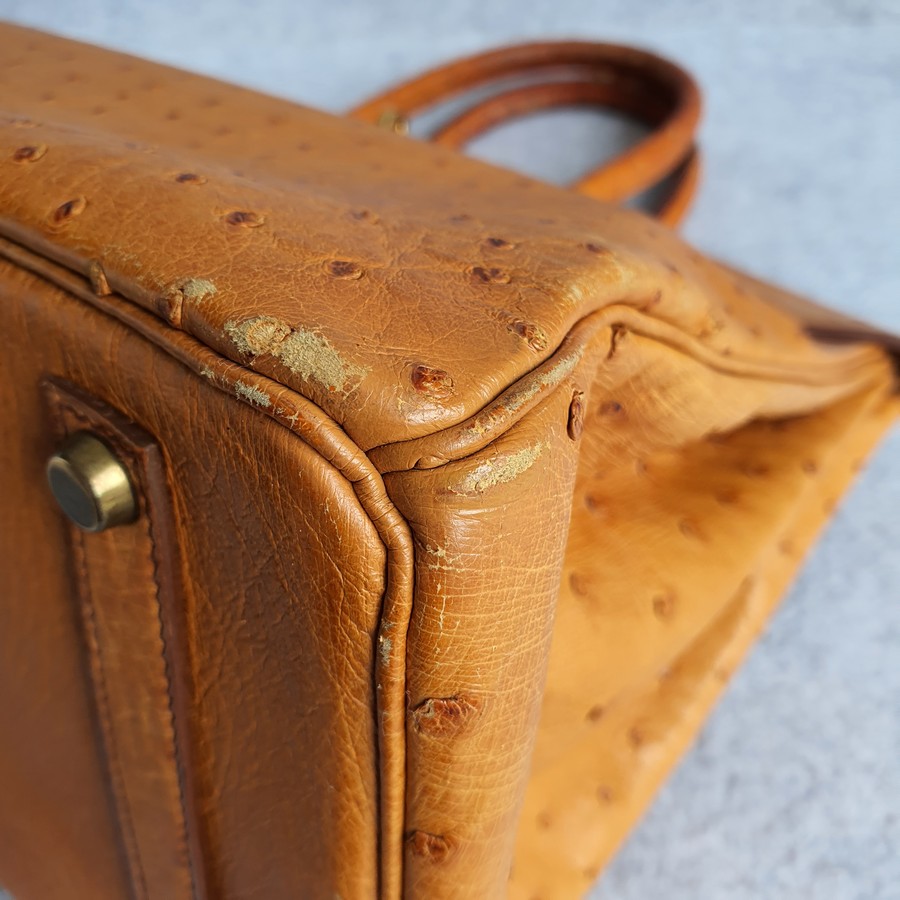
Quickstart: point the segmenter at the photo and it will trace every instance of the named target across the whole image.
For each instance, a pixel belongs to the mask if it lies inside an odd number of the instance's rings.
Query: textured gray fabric
[[[290,0],[202,0],[195,2],[120,0],[0,0],[0,15],[338,111],[372,91],[448,57],[523,38],[588,37],[637,43],[673,56],[695,72],[708,97],[702,142],[707,166],[700,196],[684,231],[704,251],[895,330],[900,328],[900,5],[896,0],[760,0],[751,5],[708,0],[581,0],[413,3],[399,0],[295,3]],[[797,900],[897,900],[900,896],[900,531],[900,434],[895,434],[882,449],[842,509],[750,661],[737,676],[700,740],[591,895],[596,900]],[[556,178],[573,175],[592,158],[590,144],[617,134],[589,117],[564,115],[547,122],[511,126],[478,143],[477,153]]]

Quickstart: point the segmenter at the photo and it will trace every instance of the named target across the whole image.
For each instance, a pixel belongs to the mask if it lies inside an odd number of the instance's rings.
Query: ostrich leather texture
[[[452,150],[193,75],[17,27],[0,27],[0,319],[3,333],[0,666],[0,879],[18,900],[503,899],[581,897],[688,744],[858,468],[898,412],[889,337],[708,260],[652,218],[466,158]],[[47,490],[43,465],[65,436],[84,429],[102,437],[127,468],[139,505],[136,522],[91,535],[70,527]]]

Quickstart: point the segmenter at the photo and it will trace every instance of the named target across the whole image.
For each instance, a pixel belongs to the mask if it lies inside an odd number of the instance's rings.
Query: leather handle
[[[585,175],[571,186],[582,193],[609,202],[621,202],[671,179],[656,215],[671,226],[677,224],[687,209],[697,187],[700,163],[694,140],[700,117],[701,102],[699,89],[689,74],[675,64],[647,51],[618,45],[584,42],[547,42],[511,46],[454,61],[387,90],[350,111],[349,116],[373,123],[409,118],[465,92],[507,78],[545,76],[545,80],[504,90],[474,104],[430,135],[431,141],[459,149],[480,134],[505,122],[554,107],[592,105],[624,113],[651,126],[650,135]]]

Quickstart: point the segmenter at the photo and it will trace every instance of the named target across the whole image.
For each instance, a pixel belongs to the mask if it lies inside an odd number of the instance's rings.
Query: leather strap
[[[389,124],[399,130],[415,115],[463,93],[510,78],[533,80],[529,83],[506,88],[474,104],[428,136],[435,143],[462,149],[470,140],[505,122],[554,107],[591,105],[623,113],[651,126],[650,135],[571,184],[575,190],[608,202],[621,203],[668,180],[656,216],[672,226],[682,219],[696,190],[700,168],[699,153],[693,141],[702,109],[699,90],[691,76],[674,63],[641,49],[609,44],[584,42],[546,42],[510,46],[451,62],[377,95],[349,112],[350,117],[376,124]]]
[[[104,441],[126,467],[140,510],[135,522],[90,535],[70,526],[74,573],[97,715],[123,848],[131,879],[132,900],[203,900],[207,897],[206,876],[191,774],[188,703],[182,686],[188,683],[184,625],[180,621],[184,605],[179,590],[168,492],[162,452],[153,438],[119,412],[69,383],[47,381],[43,388],[58,439],[85,430]]]

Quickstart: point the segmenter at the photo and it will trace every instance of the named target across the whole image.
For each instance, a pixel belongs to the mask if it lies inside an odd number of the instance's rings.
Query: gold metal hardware
[[[47,467],[48,482],[55,499],[68,518],[81,529],[90,532],[98,532],[133,521],[137,514],[137,503],[127,470],[111,449],[102,441],[88,432],[77,432],[69,437],[59,451],[50,458]]]
[[[377,122],[377,126],[403,136],[409,135],[410,129],[410,122],[407,116],[393,110],[386,110],[380,114]]]

